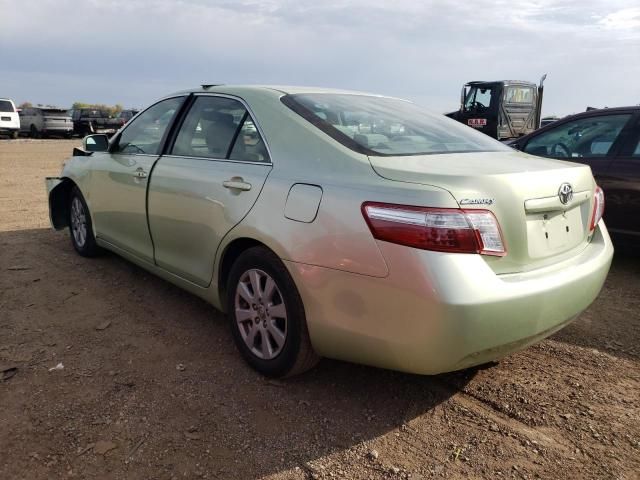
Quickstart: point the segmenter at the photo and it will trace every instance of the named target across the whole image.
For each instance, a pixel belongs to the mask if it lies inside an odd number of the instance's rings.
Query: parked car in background
[[[88,135],[57,177],[47,179],[50,216],[55,229],[69,227],[72,246],[81,256],[94,256],[102,247],[113,251],[227,311],[235,343],[247,362],[266,376],[287,376],[307,370],[322,356],[422,374],[434,374],[488,362],[535,343],[567,325],[597,297],[609,270],[613,249],[602,218],[603,198],[588,167],[519,153],[484,134],[441,115],[428,113],[406,100],[351,92],[297,87],[207,86],[166,96],[141,112],[109,141],[105,135]]]
[[[124,120],[124,123],[128,122],[128,121],[136,115],[137,115],[139,111],[134,109],[124,109],[126,110],[122,110],[118,116],[120,119]]]
[[[606,203],[606,224],[617,242],[640,244],[640,106],[618,108],[594,109],[561,119],[512,143],[512,147],[530,154],[582,163],[590,166],[598,184],[604,191]]]
[[[84,136],[95,133],[102,133],[111,136],[126,122],[120,118],[112,118],[107,111],[95,109],[73,109],[69,111],[74,124],[74,134],[84,137]]]
[[[0,98],[0,135],[6,135],[13,139],[17,138],[20,130],[20,118],[13,101],[9,99]]]
[[[61,136],[69,138],[73,135],[73,123],[72,118],[67,114],[67,109],[63,109],[51,107],[28,107],[22,109],[19,113],[21,121],[21,125],[20,132],[28,135],[34,138],[38,138],[50,136]]]

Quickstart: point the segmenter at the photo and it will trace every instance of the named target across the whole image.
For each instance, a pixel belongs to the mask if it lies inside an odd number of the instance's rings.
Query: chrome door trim
[[[178,158],[196,160],[208,161],[223,162],[245,164],[260,165],[269,166],[273,166],[272,162],[253,161],[249,161],[226,159],[222,158],[208,157],[204,157],[192,156],[180,155],[166,154],[161,156],[163,158]]]

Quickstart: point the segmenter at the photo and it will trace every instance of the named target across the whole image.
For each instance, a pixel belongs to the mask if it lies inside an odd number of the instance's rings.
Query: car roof
[[[172,95],[194,93],[206,93],[237,94],[252,92],[269,92],[273,93],[278,92],[284,94],[310,94],[327,93],[338,94],[361,95],[390,98],[386,96],[367,92],[356,91],[344,89],[329,88],[323,87],[301,86],[265,85],[243,85],[203,84],[203,86],[173,93]]]
[[[528,139],[538,135],[543,131],[551,130],[559,125],[575,119],[586,118],[601,115],[604,113],[608,114],[623,113],[632,113],[640,111],[640,106],[629,106],[625,107],[617,107],[598,109],[593,109],[556,119],[555,121],[528,134],[517,139],[512,143],[519,143],[522,141],[528,141]]]
[[[474,86],[489,85],[518,85],[531,86],[535,86],[535,84],[531,82],[519,80],[498,80],[494,81],[474,81],[468,82],[464,85]]]

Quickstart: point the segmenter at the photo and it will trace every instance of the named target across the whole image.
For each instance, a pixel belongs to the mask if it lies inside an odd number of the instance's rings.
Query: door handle
[[[242,178],[235,177],[227,181],[223,181],[223,185],[225,188],[244,191],[249,191],[252,187],[250,183],[244,182]]]
[[[138,168],[134,173],[134,177],[139,178],[145,178],[149,175],[141,168]]]

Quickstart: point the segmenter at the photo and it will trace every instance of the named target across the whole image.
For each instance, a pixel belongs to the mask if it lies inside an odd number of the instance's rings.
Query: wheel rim
[[[235,300],[235,317],[240,334],[245,344],[255,356],[261,359],[268,360],[275,358],[283,349],[286,341],[287,333],[287,312],[282,295],[273,278],[262,270],[250,269],[242,275],[236,287]]]
[[[78,197],[74,197],[71,206],[71,228],[74,239],[77,246],[82,247],[85,245],[87,235],[86,216],[83,205]]]

